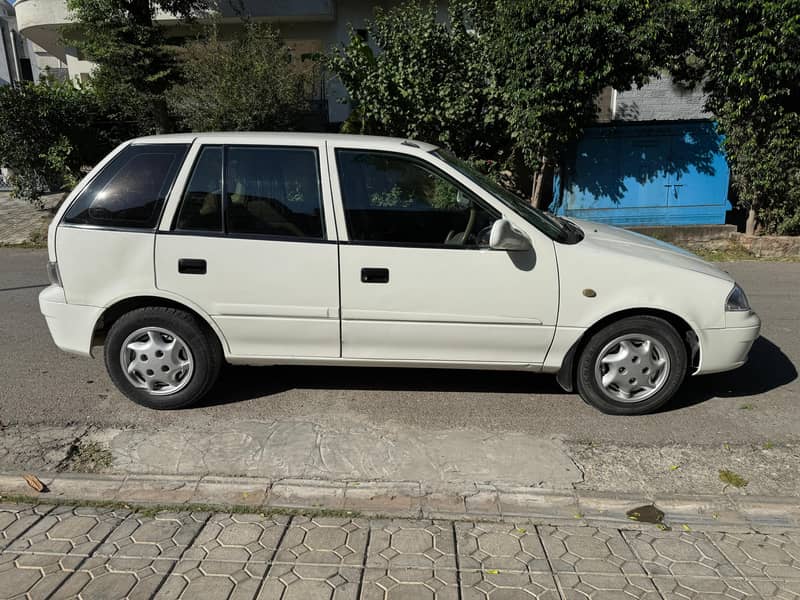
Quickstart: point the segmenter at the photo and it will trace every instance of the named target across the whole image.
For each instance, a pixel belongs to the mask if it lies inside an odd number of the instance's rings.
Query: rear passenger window
[[[148,144],[127,146],[98,174],[67,211],[65,218],[66,223],[132,228],[155,229],[165,199],[171,187],[188,148],[186,144]]]
[[[225,198],[224,212],[228,234],[248,234],[305,238],[324,238],[318,159],[316,150],[307,148],[248,146],[231,146],[225,148],[225,172],[224,176]]]
[[[203,148],[197,160],[191,177],[185,191],[177,221],[176,228],[180,230],[194,230],[222,232],[222,146],[208,146]]]

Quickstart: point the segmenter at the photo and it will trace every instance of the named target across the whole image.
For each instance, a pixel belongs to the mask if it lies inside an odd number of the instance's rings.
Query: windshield
[[[574,243],[581,240],[583,236],[579,228],[570,222],[538,209],[512,192],[504,188],[466,162],[446,150],[438,149],[431,153],[456,169],[462,174],[487,191],[521,217],[552,239],[565,243]]]

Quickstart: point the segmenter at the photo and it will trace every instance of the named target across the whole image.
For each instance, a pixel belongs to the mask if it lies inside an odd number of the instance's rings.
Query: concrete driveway
[[[800,437],[799,385],[796,367],[800,360],[800,263],[741,262],[723,265],[738,278],[764,322],[763,337],[755,343],[748,365],[730,373],[692,379],[686,383],[677,401],[657,415],[623,418],[605,416],[584,404],[578,396],[562,392],[551,376],[471,371],[415,370],[303,367],[227,367],[219,384],[202,407],[165,413],[147,410],[128,401],[115,390],[106,376],[101,358],[92,360],[66,355],[54,347],[38,309],[37,294],[45,283],[46,251],[3,248],[0,254],[0,419],[3,424],[92,424],[111,427],[182,427],[199,430],[216,424],[279,419],[312,419],[317,423],[350,421],[375,426],[409,427],[420,431],[470,429],[488,433],[520,433],[543,438],[552,437],[581,442],[655,445],[684,444],[754,444],[792,442]]]

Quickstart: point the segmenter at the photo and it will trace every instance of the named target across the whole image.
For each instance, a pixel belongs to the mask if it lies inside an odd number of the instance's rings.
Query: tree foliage
[[[437,20],[437,7],[432,3],[413,0],[390,10],[376,9],[374,19],[367,24],[369,42],[352,30],[348,45],[335,49],[325,62],[326,67],[341,80],[347,90],[354,113],[348,128],[352,132],[410,137],[438,143],[465,157],[493,156],[506,145],[505,132],[492,66],[487,57],[485,39],[473,29],[478,11],[474,4],[456,0],[450,3],[449,18],[443,22]],[[374,52],[370,43],[379,51]]]
[[[92,83],[99,99],[117,119],[136,121],[142,133],[163,131],[171,128],[165,101],[165,92],[176,80],[174,56],[166,44],[164,30],[153,20],[157,11],[165,11],[187,20],[208,7],[208,0],[67,0],[68,11],[75,24],[65,29],[64,37],[82,52],[86,59],[96,63],[97,67],[92,74]]]
[[[531,166],[552,167],[570,144],[578,140],[585,128],[596,120],[598,96],[608,85],[620,91],[643,85],[650,76],[656,75],[674,50],[676,35],[671,26],[671,0],[497,0],[494,4],[496,14],[491,33],[493,57],[496,64],[504,66],[502,92],[511,134]]]
[[[211,26],[204,36],[189,44],[179,52],[179,70],[183,81],[168,92],[168,105],[182,126],[192,130],[281,130],[295,127],[301,114],[308,107],[315,70],[298,68],[276,29],[266,24],[246,22],[241,32],[231,40],[221,39],[217,26]]]
[[[703,81],[703,89],[708,94],[707,107],[715,116],[726,139],[725,148],[732,172],[732,180],[741,205],[752,210],[749,228],[752,232],[756,221],[765,231],[773,233],[800,234],[800,82],[800,0],[703,0],[686,5],[692,25],[692,43],[683,54],[681,77]]]
[[[38,205],[41,195],[49,191],[72,187],[76,183],[82,165],[97,158],[95,148],[100,145],[89,129],[94,102],[90,92],[75,88],[69,83],[46,81],[39,84],[26,82],[13,86],[0,86],[0,165],[11,169],[12,194]]]

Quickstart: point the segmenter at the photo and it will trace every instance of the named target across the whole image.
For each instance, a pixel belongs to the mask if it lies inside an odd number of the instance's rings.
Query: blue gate
[[[728,198],[729,169],[721,145],[722,138],[710,121],[656,125],[618,125],[589,128],[565,165],[556,187],[555,199],[549,210],[557,214],[623,226],[644,225],[721,224],[725,222],[725,212],[731,208]]]

